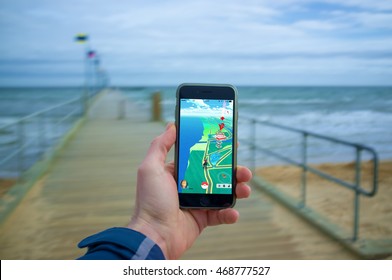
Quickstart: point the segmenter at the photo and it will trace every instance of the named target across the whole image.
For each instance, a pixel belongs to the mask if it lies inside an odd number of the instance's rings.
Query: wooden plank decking
[[[112,91],[101,96],[90,110],[88,120],[65,147],[53,163],[48,173],[32,187],[18,206],[0,227],[0,259],[75,259],[84,252],[76,247],[77,243],[86,236],[113,226],[122,226],[128,223],[134,204],[137,167],[141,162],[152,139],[164,130],[164,126],[160,123],[149,122],[149,112],[142,112],[131,103],[127,101],[127,117],[118,121],[119,102],[124,98],[120,93]],[[290,213],[279,205],[254,189],[251,198],[236,203],[242,217],[237,224],[208,228],[189,251],[182,257],[185,259],[351,259],[356,258],[338,244]]]

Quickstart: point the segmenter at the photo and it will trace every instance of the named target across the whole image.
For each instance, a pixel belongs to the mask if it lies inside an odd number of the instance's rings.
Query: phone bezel
[[[178,192],[180,208],[201,209],[199,208],[207,209],[220,209],[232,207],[234,206],[236,201],[235,192],[236,183],[237,155],[237,120],[238,116],[237,109],[237,91],[234,86],[225,84],[182,84],[177,88],[176,101],[176,112],[177,140],[175,148],[175,169],[176,185],[178,188],[178,182],[177,175],[178,169],[179,143],[180,111],[180,102],[181,98],[198,99],[229,99],[234,101],[233,108],[233,155],[232,166],[233,164],[232,173],[232,194],[196,194],[182,193]]]

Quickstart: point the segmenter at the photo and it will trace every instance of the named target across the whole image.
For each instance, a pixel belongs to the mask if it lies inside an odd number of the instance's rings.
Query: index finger
[[[247,167],[243,166],[237,166],[237,170],[236,175],[237,183],[246,182],[250,181],[252,177],[252,173]]]

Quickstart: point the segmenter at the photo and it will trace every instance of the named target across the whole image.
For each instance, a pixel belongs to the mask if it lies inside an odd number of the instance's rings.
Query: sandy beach
[[[379,166],[378,191],[374,197],[369,197],[361,196],[360,201],[360,218],[359,237],[367,239],[392,239],[392,161],[382,161]],[[315,210],[346,230],[350,233],[352,232],[354,206],[354,195],[353,191],[312,174],[308,172],[307,181],[307,206]],[[301,169],[293,166],[272,166],[258,169],[256,173],[274,185],[283,192],[295,198],[300,198],[301,178]],[[327,173],[349,182],[353,182],[355,174],[355,167],[353,163],[327,163],[313,166]],[[361,169],[362,177],[362,184],[364,188],[370,189],[370,181],[372,177],[372,164],[364,162]]]

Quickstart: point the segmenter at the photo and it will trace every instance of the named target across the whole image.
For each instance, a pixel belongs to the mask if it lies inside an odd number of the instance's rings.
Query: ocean
[[[258,87],[252,86],[244,87],[238,86],[239,117],[238,136],[240,144],[238,154],[239,163],[249,164],[253,156],[245,145],[240,145],[250,139],[255,132],[249,122],[244,119],[248,117],[254,118],[309,131],[352,142],[366,145],[376,149],[381,160],[392,159],[392,87]],[[297,161],[301,161],[301,139],[298,135],[277,129],[264,126],[259,126],[256,132],[256,141],[260,144],[284,155],[288,155]],[[143,87],[139,88],[121,88],[124,93],[146,110],[150,110],[150,98],[151,92],[158,91],[162,92],[163,115],[166,121],[174,121],[174,112],[176,87]],[[342,162],[355,160],[352,148],[313,139],[309,139],[308,161],[313,163],[332,162]],[[285,163],[273,158],[257,153],[257,166],[279,164]],[[364,153],[362,160],[370,159],[370,155]]]
[[[83,92],[81,88],[0,88],[0,178],[11,178],[20,176],[20,170],[25,170],[41,157],[43,153],[49,149],[68,129],[81,114],[82,105],[80,100],[57,109],[43,114],[39,117],[31,118],[23,122],[23,125],[13,125],[5,127],[5,125],[13,123],[21,118],[56,105],[60,104],[79,97]],[[2,161],[10,156],[13,152],[17,151],[23,145],[23,158],[15,156],[4,162]],[[24,137],[18,137],[23,134]]]
[[[251,117],[334,137],[348,141],[362,144],[375,148],[381,160],[392,159],[392,87],[276,87],[238,86],[239,96],[239,119],[238,132],[240,144],[238,154],[239,163],[248,164],[253,156],[243,143],[255,135],[258,144],[265,146],[297,160],[301,159],[301,139],[295,134],[263,126],[257,127],[256,131],[245,118]],[[82,94],[82,88],[0,88],[0,127],[19,118],[76,97]],[[175,93],[176,87],[124,87],[119,89],[143,110],[150,110],[152,92],[158,91],[162,92],[163,118],[168,121],[174,121]],[[353,152],[351,148],[342,147],[321,141],[309,141],[309,162],[341,162],[353,160]],[[16,131],[0,130],[0,160],[18,146],[15,136]],[[26,149],[27,165],[31,164],[42,151],[42,144],[37,143]],[[279,160],[257,153],[257,165],[264,165],[283,164]],[[52,132],[47,136],[45,144],[49,145],[66,130],[66,125],[62,125],[61,129]],[[16,168],[17,163],[13,162],[9,167],[0,166],[0,176],[11,176]],[[37,134],[37,124],[27,124],[27,138]],[[56,114],[51,114],[50,118],[55,118]],[[61,115],[60,109],[57,114]],[[366,154],[363,159],[367,159]]]

